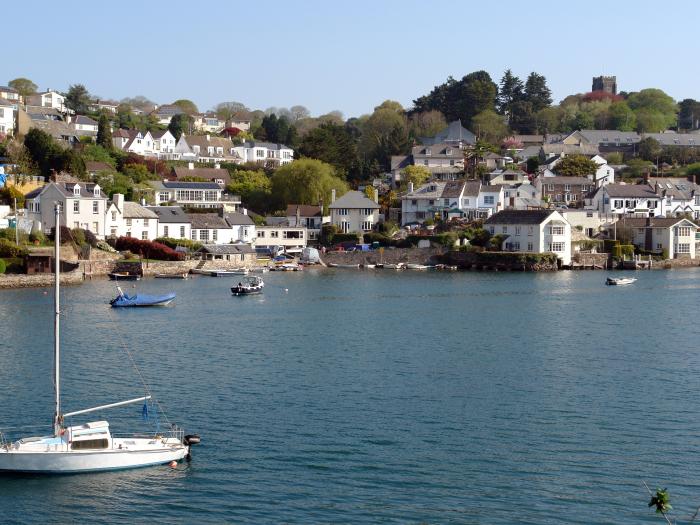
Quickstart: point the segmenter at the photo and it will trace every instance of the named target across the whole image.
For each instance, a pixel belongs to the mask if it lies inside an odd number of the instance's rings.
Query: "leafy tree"
[[[622,164],[624,160],[623,155],[622,153],[618,152],[612,152],[605,154],[605,157],[609,165],[618,165]]]
[[[12,80],[8,82],[8,86],[16,90],[22,98],[25,102],[27,97],[35,93],[37,89],[37,85],[30,80],[26,78],[21,77]]]
[[[253,171],[251,170],[230,170],[231,181],[227,187],[228,191],[234,194],[240,195],[243,203],[248,207],[255,210],[260,213],[264,213],[270,211],[272,183],[266,173],[262,170]]]
[[[403,177],[402,186],[406,186],[411,181],[416,189],[422,185],[430,179],[431,173],[427,167],[419,165],[410,165],[402,170]]]
[[[234,101],[228,102],[222,102],[218,104],[213,108],[216,113],[218,118],[224,120],[228,120],[238,113],[245,112],[249,111],[247,107],[242,103]]]
[[[571,155],[563,158],[554,166],[553,171],[560,176],[584,176],[595,173],[598,168],[597,164],[584,155]]]
[[[531,157],[527,159],[526,166],[526,172],[529,174],[533,174],[537,172],[539,167],[539,161],[537,157]]]
[[[679,128],[686,130],[694,130],[700,128],[700,102],[693,99],[684,99],[679,104]]]
[[[291,117],[292,123],[302,119],[310,117],[310,112],[305,106],[301,105],[295,105],[290,108]]]
[[[355,141],[345,126],[340,126],[333,123],[324,123],[307,134],[302,140],[298,150],[301,156],[317,159],[332,165],[335,169],[338,177],[345,178],[357,169],[357,147]]]
[[[524,95],[524,86],[522,81],[517,76],[513,75],[510,69],[507,69],[501,79],[498,93],[497,102],[498,111],[509,118],[512,114],[512,110],[513,104],[522,100]]]
[[[537,129],[535,114],[532,102],[523,99],[515,102],[511,105],[510,123],[510,127],[522,134],[529,134],[536,133]]]
[[[533,113],[552,105],[551,91],[547,86],[545,77],[534,72],[531,72],[525,83],[524,92],[524,99],[532,104]]]
[[[299,145],[299,136],[295,125],[291,124],[289,127],[286,137],[282,142],[286,145],[291,147],[291,148],[296,150]]]
[[[641,177],[644,173],[649,173],[652,167],[652,163],[648,161],[642,159],[636,158],[637,159],[632,159],[627,162],[627,169],[625,175],[632,178],[637,178]]]
[[[417,139],[424,137],[432,137],[446,128],[448,124],[443,114],[436,110],[431,110],[412,114],[409,119],[409,127],[410,135]]]
[[[192,115],[198,113],[198,109],[194,102],[190,100],[186,99],[179,99],[171,103],[180,108],[184,113],[188,115]]]
[[[652,108],[640,108],[635,111],[635,115],[637,123],[636,130],[641,133],[648,132],[662,132],[667,129],[675,123],[675,115],[665,114]]]
[[[84,114],[88,112],[88,107],[91,102],[91,97],[86,87],[82,84],[69,85],[69,89],[65,97],[65,103],[68,108],[74,111],[78,114]]]
[[[158,175],[154,175],[144,164],[138,164],[130,163],[126,164],[122,170],[123,174],[133,181],[135,183],[140,183],[145,182],[149,180],[156,180],[159,178]]]
[[[91,161],[104,162],[114,167],[116,163],[114,157],[112,156],[113,150],[109,150],[98,144],[94,144],[90,145],[85,145],[81,151],[81,155],[85,161]]]
[[[651,137],[646,137],[638,142],[638,151],[640,158],[649,161],[656,161],[661,154],[662,150],[660,143]]]
[[[168,126],[168,130],[172,133],[176,141],[180,139],[181,135],[186,132],[189,133],[192,127],[193,121],[192,117],[184,113],[173,116]]]
[[[472,120],[472,129],[479,139],[492,144],[498,144],[507,135],[509,131],[503,116],[498,114],[494,110],[487,109],[475,116]]]
[[[113,149],[112,134],[109,120],[105,114],[101,114],[98,124],[98,130],[96,139],[96,143],[100,146],[107,150]]]
[[[55,142],[51,136],[38,128],[31,128],[24,138],[24,145],[32,161],[38,168],[41,175],[45,177],[49,177],[53,171],[58,172],[67,171],[79,176],[85,173],[84,161],[71,150],[66,149]]]
[[[625,101],[613,102],[609,107],[608,112],[610,125],[612,128],[620,131],[633,131],[636,127],[637,122],[635,113],[633,112]]]
[[[120,102],[124,105],[145,111],[151,110],[156,104],[152,101],[146,97],[139,95],[139,96],[123,98]]]
[[[394,103],[388,101],[377,107],[373,113],[362,125],[362,133],[359,143],[359,149],[360,153],[368,164],[377,163],[380,170],[389,168],[391,155],[405,154],[409,149],[407,120],[404,114],[398,111]]]
[[[656,132],[664,130],[672,126],[676,123],[676,117],[678,109],[677,105],[673,99],[660,89],[651,88],[649,89],[644,89],[637,93],[631,93],[627,99],[628,106],[635,112],[637,119],[637,130],[641,132]]]
[[[345,182],[336,176],[334,168],[329,164],[313,159],[301,159],[278,168],[272,177],[272,192],[279,210],[289,204],[317,204],[323,201],[327,206],[330,202],[332,188],[336,190],[338,197],[346,192],[348,188]]]

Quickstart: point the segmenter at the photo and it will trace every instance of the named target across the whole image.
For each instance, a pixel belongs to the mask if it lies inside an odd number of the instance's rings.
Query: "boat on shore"
[[[285,264],[277,265],[273,267],[270,268],[270,271],[301,271],[303,270],[303,266],[298,264],[294,264],[286,263]]]
[[[366,269],[373,269],[377,268],[377,266],[376,264],[366,263],[368,264],[363,264],[362,263],[361,268]]]
[[[623,278],[625,277],[618,278],[608,277],[605,283],[606,285],[617,286],[628,285],[632,284],[638,280],[635,278]]]
[[[391,263],[385,263],[383,266],[384,269],[402,270],[406,269],[406,264],[404,263],[395,263],[397,264]]]
[[[141,279],[140,275],[127,272],[112,272],[107,275],[112,280],[119,280],[136,281]]]
[[[411,270],[427,270],[431,268],[431,267],[426,265],[414,263],[407,263],[406,265],[406,269]]]
[[[191,446],[200,442],[199,436],[191,435],[185,436],[183,430],[174,425],[168,430],[149,433],[115,435],[111,433],[109,423],[103,420],[66,425],[66,420],[80,415],[141,402],[145,403],[142,413],[145,419],[148,413],[148,402],[152,397],[147,384],[143,382],[145,395],[136,398],[66,413],[62,411],[61,394],[60,326],[61,322],[60,297],[60,228],[56,228],[55,238],[53,362],[54,412],[52,421],[53,433],[49,435],[30,436],[8,442],[0,432],[0,471],[12,474],[20,473],[41,474],[71,474],[135,468],[177,462],[189,456]],[[55,224],[60,224],[60,204],[55,204]]]
[[[175,279],[186,280],[189,278],[187,273],[158,273],[154,275],[154,278],[163,279]]]
[[[135,307],[158,306],[167,306],[175,299],[176,295],[175,293],[171,293],[160,295],[154,295],[138,294],[131,296],[123,292],[121,288],[117,286],[118,295],[109,303],[113,307]]]
[[[259,294],[263,292],[264,282],[261,277],[255,276],[250,276],[243,279],[236,285],[231,288],[231,291],[234,296],[253,295]]]
[[[334,268],[356,269],[360,269],[360,264],[345,264],[333,263],[329,263],[328,266]]]

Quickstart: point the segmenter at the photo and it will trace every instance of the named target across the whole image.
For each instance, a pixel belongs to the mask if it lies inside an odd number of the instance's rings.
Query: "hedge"
[[[6,270],[6,263],[4,259],[0,259],[0,274],[4,274]]]
[[[19,258],[23,257],[27,255],[27,250],[17,245],[13,242],[3,238],[0,238],[0,257],[4,257]]]
[[[618,245],[613,246],[611,252],[614,257],[621,258],[624,256],[628,256],[630,257],[634,256],[635,250],[634,245],[622,245],[618,244]]]
[[[177,239],[173,238],[163,237],[155,240],[155,242],[160,243],[174,249],[178,247],[184,247],[191,251],[197,251],[202,247],[202,243],[201,243],[187,239]]]
[[[115,248],[120,251],[129,251],[147,258],[169,261],[179,261],[184,260],[184,254],[177,252],[171,248],[161,243],[144,240],[140,240],[132,237],[119,237],[116,241]]]

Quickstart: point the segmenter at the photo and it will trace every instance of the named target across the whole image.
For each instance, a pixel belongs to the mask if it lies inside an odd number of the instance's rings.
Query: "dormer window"
[[[95,185],[93,192],[94,196],[96,197],[100,197],[100,187],[97,185]]]
[[[73,195],[76,196],[80,196],[80,186],[76,185],[75,185],[73,189]]]
[[[431,154],[431,150],[430,148],[426,148],[425,153],[426,156],[430,156]]]
[[[446,155],[451,155],[452,153],[452,149],[448,148],[445,151]]]

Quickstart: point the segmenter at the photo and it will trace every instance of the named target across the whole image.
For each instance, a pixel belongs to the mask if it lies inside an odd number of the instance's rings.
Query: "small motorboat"
[[[255,276],[251,276],[243,279],[236,285],[231,288],[232,294],[236,296],[261,294],[265,285],[261,277]]]
[[[112,307],[133,307],[156,306],[167,306],[175,299],[176,295],[175,293],[171,293],[157,296],[153,295],[137,294],[133,296],[129,296],[122,291],[120,287],[117,287],[118,295],[110,303]]]
[[[367,263],[360,266],[364,269],[374,269],[378,266],[375,264]]]
[[[140,275],[127,272],[112,272],[108,274],[108,275],[111,280],[126,280],[133,281],[140,280],[141,276]]]
[[[185,280],[189,278],[187,273],[177,273],[173,274],[165,273],[158,273],[154,275],[154,277],[160,279],[178,279]]]
[[[406,263],[406,269],[413,270],[425,270],[429,269],[429,266],[421,264],[412,263],[408,263],[407,265]]]
[[[360,266],[360,264],[345,264],[333,263],[329,263],[328,266],[330,267],[337,268],[354,269],[358,269]]]
[[[265,266],[259,266],[250,269],[250,272],[259,273],[265,273],[269,272],[269,268]]]
[[[273,267],[270,268],[271,271],[301,271],[303,270],[303,266],[298,264],[289,264],[285,264],[277,265]]]
[[[386,262],[383,266],[383,268],[388,269],[398,270],[402,270],[406,269],[406,264],[404,263],[398,263],[394,264],[392,263],[386,264]]]
[[[608,285],[614,285],[619,286],[624,285],[628,285],[632,284],[638,280],[635,278],[616,278],[608,277],[606,280],[605,284]]]

